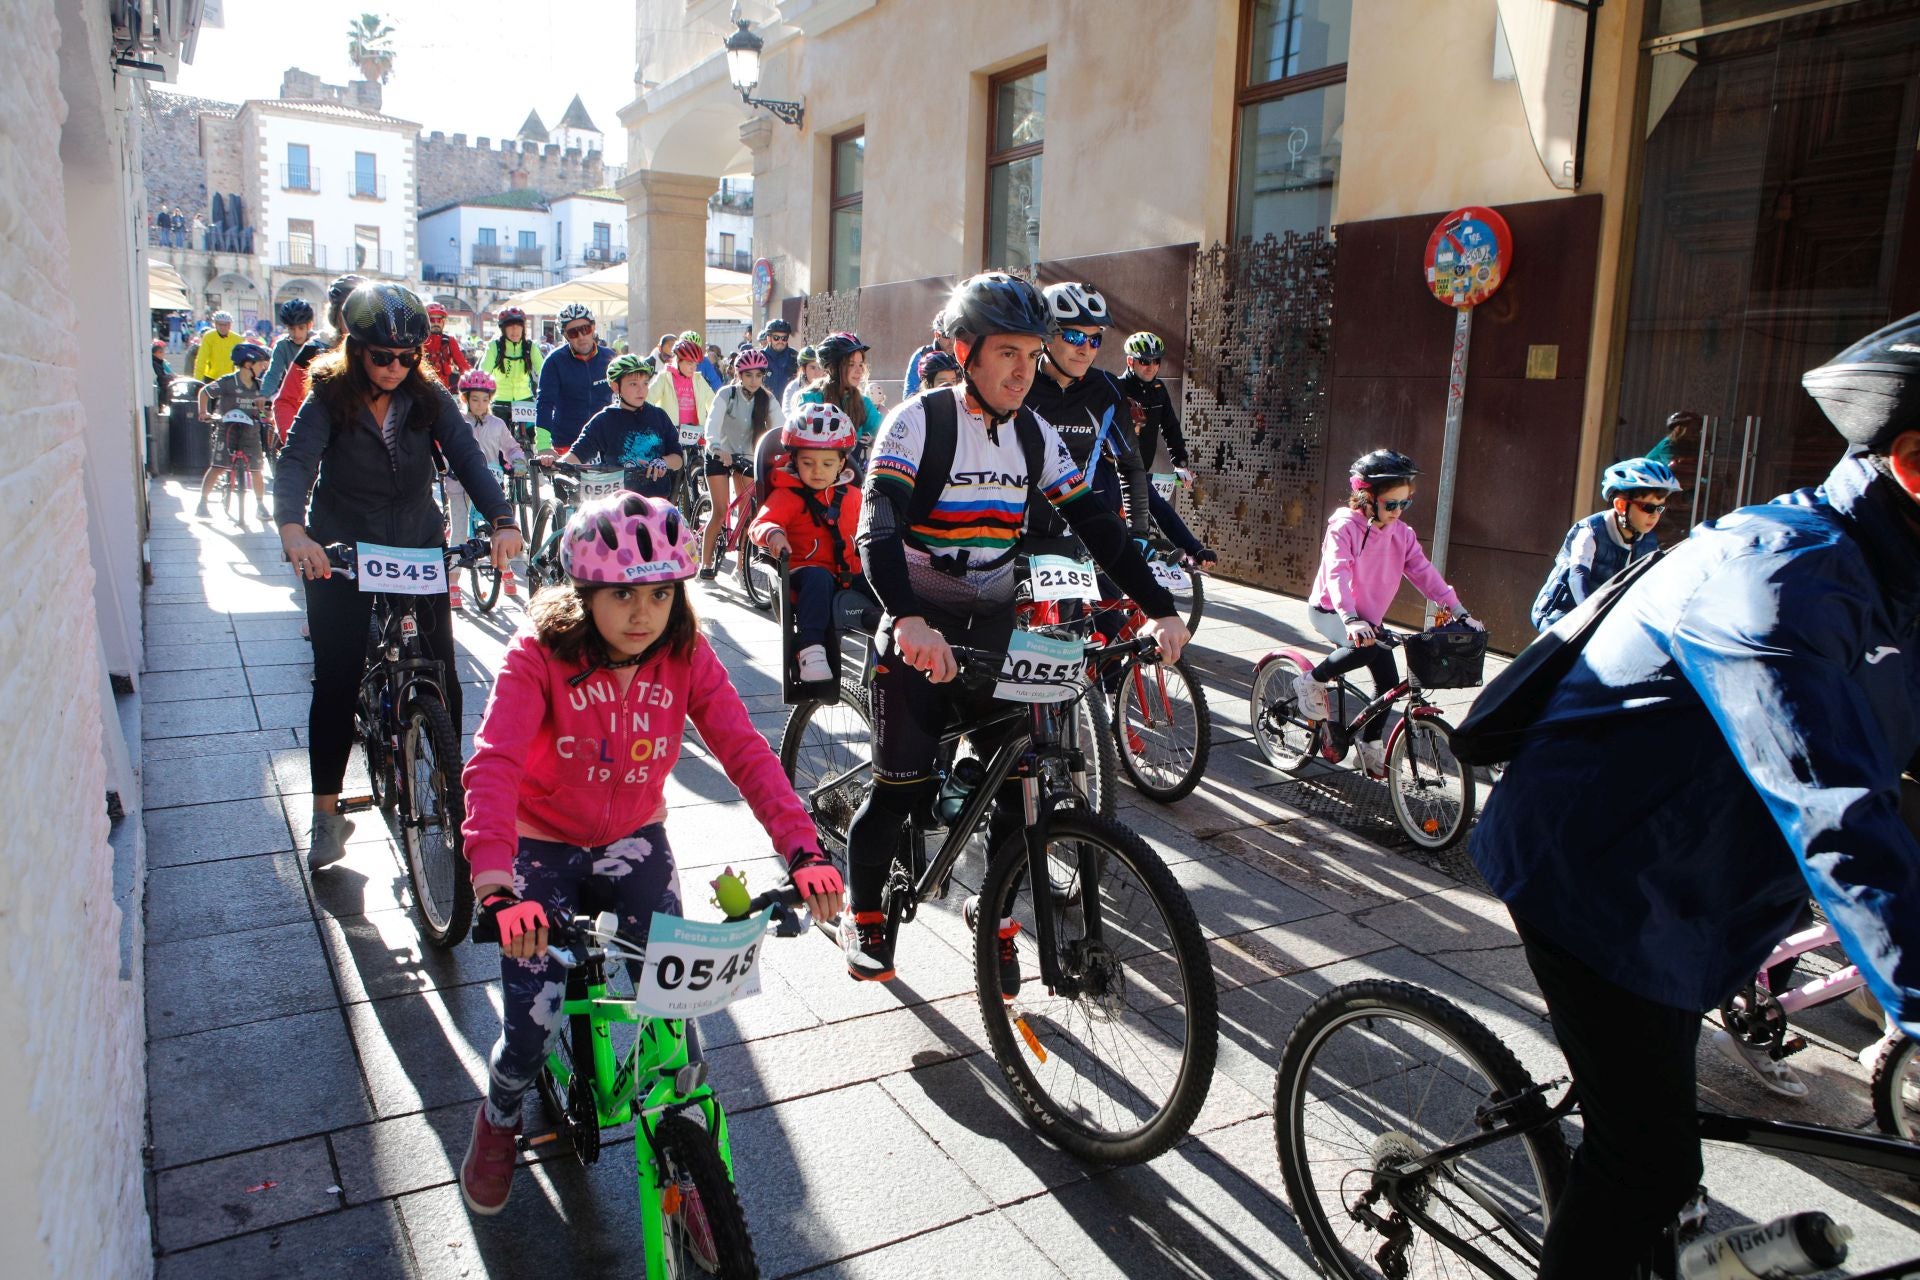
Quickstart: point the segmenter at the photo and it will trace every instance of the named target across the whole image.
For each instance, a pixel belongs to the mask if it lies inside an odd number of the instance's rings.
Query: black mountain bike
[[[367,661],[355,705],[355,727],[366,753],[372,790],[368,797],[341,797],[341,812],[379,808],[398,829],[423,934],[435,948],[452,948],[470,928],[473,903],[471,880],[459,833],[464,816],[461,735],[449,712],[444,690],[452,675],[424,649],[413,594],[376,593],[370,624]],[[444,591],[447,578],[491,553],[488,540],[479,537],[447,551],[440,588]],[[357,549],[336,543],[325,548],[332,568],[350,578],[357,577]]]
[[[543,587],[565,582],[567,577],[560,558],[560,545],[567,524],[574,512],[598,490],[624,488],[625,472],[620,468],[584,468],[574,464],[535,461],[534,466],[550,471],[552,495],[538,506],[528,544],[527,569],[529,599]]]
[[[1207,1094],[1217,1050],[1217,991],[1200,928],[1185,894],[1158,855],[1139,836],[1092,810],[1085,797],[1086,755],[1070,743],[1074,703],[1087,696],[1086,663],[1146,653],[1150,641],[1096,647],[1045,672],[995,653],[954,646],[963,681],[988,690],[998,682],[1064,690],[1064,700],[999,706],[982,718],[951,726],[942,741],[943,756],[965,738],[1005,736],[989,760],[965,771],[978,781],[963,790],[958,766],[947,777],[955,805],[939,848],[929,857],[925,817],[914,818],[904,853],[891,869],[883,896],[890,937],[930,899],[944,896],[956,866],[1007,781],[1016,783],[1024,805],[1025,829],[1009,836],[987,861],[975,926],[977,990],[992,1052],[1033,1125],[1056,1144],[1088,1160],[1136,1164],[1162,1153],[1186,1135]],[[816,822],[824,849],[845,874],[847,826],[873,783],[866,745],[812,731],[815,712],[838,705],[812,701],[793,708],[782,739],[781,762]],[[1021,981],[1014,996],[1003,990],[999,930],[1002,919],[1014,919]],[[864,708],[864,690],[850,690]]]

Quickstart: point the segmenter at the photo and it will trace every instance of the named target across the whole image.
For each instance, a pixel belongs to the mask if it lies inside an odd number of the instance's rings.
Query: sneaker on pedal
[[[674,1213],[679,1217],[684,1230],[688,1248],[702,1272],[717,1273],[719,1266],[718,1250],[707,1214],[697,1189],[689,1177],[682,1177],[676,1182],[677,1202]]]
[[[716,571],[713,566],[707,565],[700,568],[697,574],[698,579],[704,581],[712,581],[716,576]]]
[[[1017,921],[1002,919],[998,931],[998,951],[1001,992],[1005,1000],[1012,1000],[1017,996],[1021,987],[1021,971],[1016,942],[1020,927]],[[963,918],[969,930],[975,929],[979,910],[979,896],[973,894],[963,904]]]
[[[855,912],[846,909],[841,916],[841,939],[849,974],[857,981],[891,981],[896,975],[893,958],[893,947],[887,936],[887,913],[876,911]]]
[[[799,681],[803,683],[819,683],[831,681],[833,677],[833,672],[823,645],[811,645],[799,650],[796,656]]]
[[[1714,1030],[1712,1039],[1717,1048],[1733,1062],[1752,1071],[1766,1088],[1783,1097],[1798,1099],[1807,1096],[1808,1088],[1794,1070],[1783,1060],[1773,1058],[1767,1050],[1753,1047],[1737,1039],[1723,1028]]]
[[[310,871],[318,870],[338,862],[346,856],[346,843],[355,827],[351,821],[338,813],[325,813],[316,811],[313,816],[308,863]]]
[[[1302,715],[1310,720],[1319,721],[1329,719],[1331,712],[1328,686],[1313,679],[1311,672],[1303,672],[1293,681],[1293,690]]]
[[[502,1127],[494,1125],[487,1116],[487,1104],[483,1098],[476,1112],[469,1147],[460,1169],[459,1178],[463,1198],[471,1211],[484,1216],[493,1216],[503,1209],[510,1194],[517,1157],[517,1137],[520,1126]]]
[[[1378,780],[1385,779],[1387,775],[1386,752],[1383,742],[1364,740],[1358,744],[1361,766],[1368,777]]]

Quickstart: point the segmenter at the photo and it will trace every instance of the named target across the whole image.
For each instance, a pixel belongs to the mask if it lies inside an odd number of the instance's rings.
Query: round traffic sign
[[[771,262],[764,257],[755,261],[752,271],[752,285],[755,304],[762,308],[770,306],[773,290],[773,271]]]
[[[1437,299],[1455,308],[1477,306],[1499,289],[1511,267],[1512,247],[1510,231],[1502,216],[1490,208],[1470,206],[1455,210],[1440,222],[1429,239],[1425,255],[1426,282]]]

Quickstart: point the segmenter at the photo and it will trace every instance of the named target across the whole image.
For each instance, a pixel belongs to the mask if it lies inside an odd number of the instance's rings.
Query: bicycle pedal
[[[1809,1042],[1801,1035],[1796,1034],[1785,1039],[1781,1045],[1778,1054],[1774,1056],[1779,1060],[1800,1052],[1806,1048]]]
[[[530,1152],[535,1148],[553,1142],[562,1136],[558,1130],[534,1135],[516,1135],[516,1149],[523,1153]]]
[[[342,812],[348,812],[363,811],[374,807],[374,797],[370,794],[352,797],[342,796],[338,802],[338,809]]]

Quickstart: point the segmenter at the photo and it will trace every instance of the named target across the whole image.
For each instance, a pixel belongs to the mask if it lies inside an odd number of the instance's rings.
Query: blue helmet
[[[1676,492],[1682,489],[1670,468],[1664,463],[1641,457],[1620,461],[1608,467],[1603,474],[1601,487],[1603,499],[1610,501],[1619,494],[1639,491]]]
[[[261,345],[251,342],[241,342],[232,349],[230,357],[235,366],[271,360],[271,353]]]

